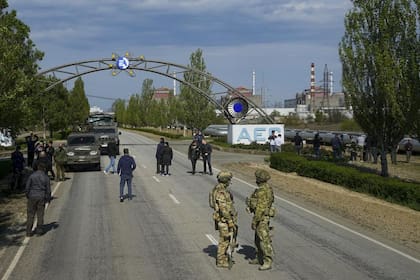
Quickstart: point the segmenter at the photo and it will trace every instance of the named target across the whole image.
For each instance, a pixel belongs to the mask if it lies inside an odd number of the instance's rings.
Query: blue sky
[[[109,58],[112,53],[123,54],[128,51],[134,56],[144,55],[145,58],[188,65],[190,55],[199,48],[203,50],[204,57],[209,73],[235,87],[242,86],[252,88],[252,71],[256,70],[256,85],[257,93],[264,92],[266,105],[293,97],[310,86],[310,63],[315,62],[317,82],[320,86],[325,63],[334,74],[334,84],[335,92],[341,90],[341,65],[338,54],[338,45],[344,33],[344,16],[351,7],[351,0],[124,0],[99,0],[95,1],[81,0],[8,0],[9,8],[17,11],[18,18],[28,25],[31,30],[30,36],[37,48],[46,54],[40,64],[42,70],[69,63],[90,59]],[[139,71],[133,79],[124,73],[114,77],[110,73],[102,72],[84,76],[86,94],[111,98],[119,98],[128,99],[130,95],[140,92],[143,79],[148,78],[153,79],[155,88],[163,86],[172,88],[173,80]],[[89,97],[89,103],[107,110],[113,101]],[[73,88],[70,82],[67,87]]]

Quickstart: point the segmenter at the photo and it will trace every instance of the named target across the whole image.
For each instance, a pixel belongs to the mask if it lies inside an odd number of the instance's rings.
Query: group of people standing
[[[26,181],[25,186],[25,192],[27,199],[27,212],[26,235],[28,237],[35,235],[33,234],[41,235],[45,232],[43,228],[45,204],[49,202],[52,198],[51,193],[51,179],[58,181],[65,180],[64,165],[66,161],[66,151],[61,143],[57,149],[54,149],[52,140],[45,144],[39,140],[38,136],[31,133],[26,139],[28,156],[27,161],[28,167],[32,172]],[[11,155],[14,177],[15,177],[14,186],[16,187],[21,184],[22,177],[22,173],[24,169],[25,160],[18,144],[15,151]],[[34,222],[35,214],[37,217],[37,225],[34,231],[32,230]],[[56,173],[53,168],[53,162],[55,163]],[[51,172],[52,178],[48,177]]]
[[[255,257],[248,262],[251,264],[260,265],[259,270],[266,270],[271,269],[274,255],[270,232],[272,228],[270,225],[270,220],[275,214],[275,210],[273,206],[274,198],[273,188],[268,184],[271,175],[265,170],[259,169],[255,171],[256,182],[258,187],[249,198],[246,198],[247,213],[253,213],[253,217],[251,227],[255,232],[254,238],[255,250]],[[215,229],[219,231],[219,240],[217,252],[216,263],[217,267],[224,268],[231,268],[233,263],[232,254],[228,252],[230,246],[230,251],[237,247],[238,223],[237,211],[234,206],[234,201],[232,193],[228,190],[232,177],[232,173],[228,171],[221,171],[217,176],[218,183],[209,194],[209,205],[214,210],[213,214],[213,218],[215,225]]]
[[[284,144],[282,136],[279,132],[278,135],[275,135],[275,131],[273,129],[271,133],[272,134],[268,137],[270,148],[270,152],[272,153],[277,152],[281,152],[281,146]]]
[[[212,147],[202,136],[199,132],[194,138],[188,149],[188,158],[191,162],[192,168],[191,174],[195,176],[196,170],[196,163],[201,157],[203,161],[203,174],[213,175],[212,168],[211,159],[212,151]],[[208,167],[208,172],[206,171]]]
[[[156,153],[155,155],[157,164],[156,167],[156,174],[160,174],[162,176],[170,176],[171,174],[169,171],[169,167],[172,163],[173,155],[173,151],[168,142],[166,140],[166,143],[163,137],[161,137],[156,149]]]

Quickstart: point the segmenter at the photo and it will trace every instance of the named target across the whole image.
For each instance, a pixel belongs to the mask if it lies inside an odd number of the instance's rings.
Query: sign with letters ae
[[[245,125],[241,125],[231,124],[228,128],[228,144],[244,144],[248,145],[254,142],[260,144],[264,144],[268,142],[268,138],[272,133],[273,130],[277,137],[281,133],[282,143],[284,143],[284,124],[265,124]]]

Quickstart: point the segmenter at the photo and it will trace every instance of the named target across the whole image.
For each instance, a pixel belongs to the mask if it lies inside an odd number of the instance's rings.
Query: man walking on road
[[[30,175],[27,182],[25,191],[27,199],[27,213],[26,236],[31,237],[33,234],[32,229],[34,220],[35,213],[37,216],[37,226],[35,232],[38,235],[42,235],[44,232],[43,228],[45,204],[51,200],[51,195],[50,180],[46,173],[46,166],[44,162],[39,162],[37,166],[37,171]]]
[[[136,166],[136,164],[133,157],[130,156],[128,148],[124,148],[123,152],[124,154],[119,160],[118,162],[117,171],[120,176],[120,202],[124,202],[124,187],[127,182],[128,194],[128,199],[131,200],[132,198],[132,184],[133,170],[135,170]]]
[[[207,174],[207,167],[208,165],[209,175],[213,175],[211,162],[212,146],[203,139],[202,142],[201,149],[201,153],[203,160],[203,174]]]
[[[115,164],[116,156],[118,151],[116,150],[118,149],[115,141],[111,140],[108,144],[107,149],[108,156],[110,160],[110,162],[109,164],[104,171],[104,172],[106,175],[109,171],[112,166],[112,174],[116,172],[115,168]]]
[[[258,169],[255,174],[258,187],[251,196],[250,198],[246,198],[247,212],[254,213],[251,226],[255,233],[254,239],[256,252],[256,258],[248,262],[251,264],[260,264],[259,270],[267,270],[272,268],[272,264],[274,252],[272,247],[272,243],[270,233],[270,218],[275,216],[275,210],[272,206],[274,199],[273,188],[266,182],[271,178],[269,173],[266,170]]]

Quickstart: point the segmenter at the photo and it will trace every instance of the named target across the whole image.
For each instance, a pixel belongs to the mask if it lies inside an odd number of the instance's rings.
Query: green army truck
[[[100,158],[100,147],[96,137],[94,133],[90,132],[83,132],[81,133],[72,133],[68,136],[67,141],[66,148],[67,156],[66,169],[80,168],[84,169],[88,167],[92,167],[96,170],[101,171]]]

